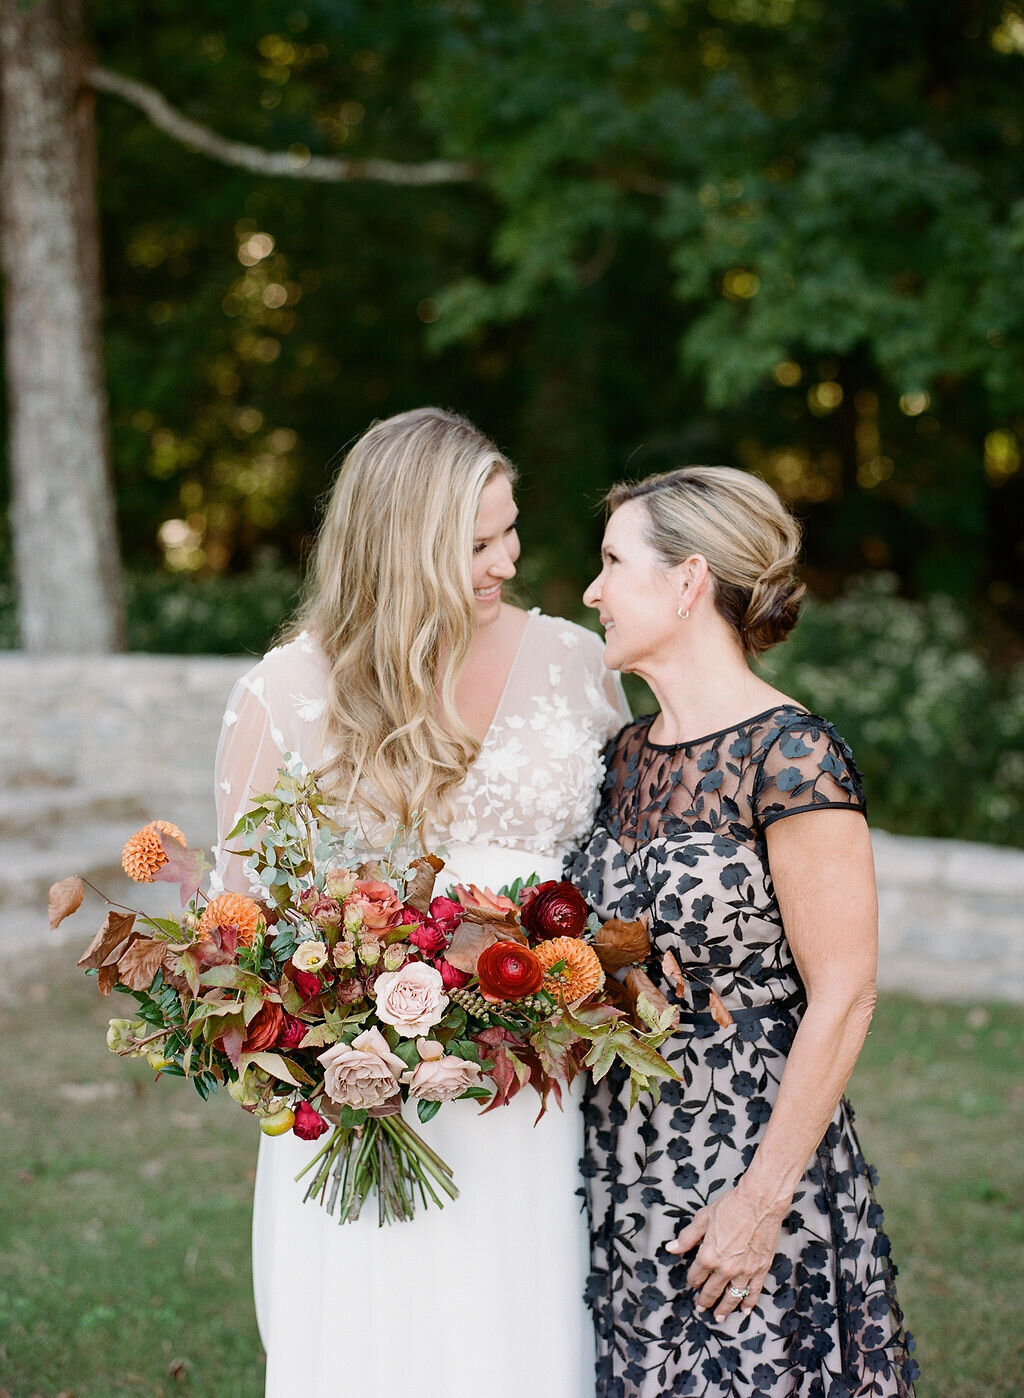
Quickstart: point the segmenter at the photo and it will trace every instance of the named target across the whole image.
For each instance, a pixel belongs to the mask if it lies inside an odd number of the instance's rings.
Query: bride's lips
[[[500,596],[503,584],[499,583],[493,587],[488,589],[474,589],[474,595],[477,599],[486,601],[495,599]]]

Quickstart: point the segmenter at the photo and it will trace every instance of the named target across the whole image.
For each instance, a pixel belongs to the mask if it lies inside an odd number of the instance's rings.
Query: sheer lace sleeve
[[[215,869],[210,883],[213,891],[255,892],[242,859],[225,848],[226,836],[250,804],[252,794],[272,790],[287,753],[308,768],[321,765],[325,756],[321,721],[326,705],[326,661],[310,638],[303,636],[270,652],[234,685],[224,716],[216,755],[215,786],[218,839],[215,849]]]
[[[761,829],[782,818],[812,810],[842,808],[866,811],[861,779],[848,746],[828,722],[813,715],[789,713],[766,738],[763,754],[755,774],[752,805],[755,821]]]

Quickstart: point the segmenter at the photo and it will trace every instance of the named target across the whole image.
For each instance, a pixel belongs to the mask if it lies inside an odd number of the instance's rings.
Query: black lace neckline
[[[649,736],[650,729],[658,715],[652,714],[639,720],[639,724],[646,724],[643,740],[643,746],[659,752],[673,752],[693,747],[725,736],[751,726],[761,720],[781,711],[787,711],[806,716],[809,711],[791,703],[783,703],[771,707],[743,720],[711,733],[692,739],[670,744],[655,743]]]

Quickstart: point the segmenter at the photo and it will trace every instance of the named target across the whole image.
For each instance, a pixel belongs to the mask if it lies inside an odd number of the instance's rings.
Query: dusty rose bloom
[[[357,912],[361,913],[361,926],[363,930],[379,935],[396,925],[401,919],[405,910],[391,885],[375,880],[357,880],[352,893],[345,901],[345,925]]]
[[[402,1081],[408,1085],[410,1096],[419,1100],[446,1102],[459,1097],[478,1080],[480,1069],[477,1064],[457,1057],[444,1055],[442,1046],[435,1041],[422,1039],[416,1044],[422,1060],[415,1068],[404,1073]]]
[[[433,967],[422,962],[412,962],[395,972],[386,972],[378,976],[374,986],[378,1018],[393,1026],[402,1037],[410,1038],[423,1033],[441,1020],[449,1003],[440,972]]]
[[[329,1098],[339,1105],[360,1109],[380,1106],[397,1092],[399,1075],[405,1071],[405,1064],[392,1053],[379,1029],[372,1028],[357,1036],[350,1045],[335,1044],[319,1055],[318,1060],[325,1068],[324,1087]]]

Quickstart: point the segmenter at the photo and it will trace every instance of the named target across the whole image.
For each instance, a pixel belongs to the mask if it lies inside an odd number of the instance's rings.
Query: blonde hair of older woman
[[[368,815],[386,827],[396,821],[407,831],[447,811],[449,795],[461,784],[481,745],[462,723],[454,703],[455,684],[474,637],[475,615],[471,565],[476,520],[483,488],[499,472],[515,484],[516,470],[491,441],[462,416],[427,406],[374,423],[347,452],[333,487],[313,554],[308,592],[291,633],[306,629],[316,637],[330,664],[327,739],[335,754],[322,769],[326,784],[342,808],[354,814],[368,831]]]
[[[795,576],[802,535],[799,524],[767,482],[744,472],[723,466],[690,466],[614,486],[604,499],[609,513],[632,499],[642,503],[648,516],[647,539],[667,567],[674,567],[696,553],[704,557],[714,580],[714,603],[720,615],[733,627],[746,653],[754,656],[785,638],[796,623],[805,589]]]

